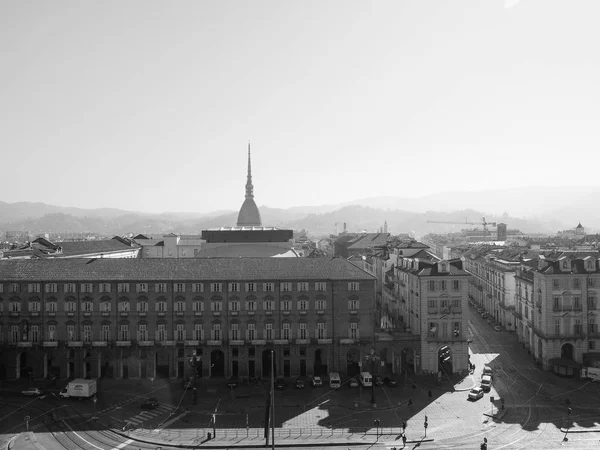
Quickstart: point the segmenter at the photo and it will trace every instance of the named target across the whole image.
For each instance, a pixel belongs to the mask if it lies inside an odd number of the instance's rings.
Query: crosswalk
[[[149,420],[160,415],[173,412],[174,407],[161,404],[154,410],[145,410],[134,416],[125,419],[125,422],[137,427]]]

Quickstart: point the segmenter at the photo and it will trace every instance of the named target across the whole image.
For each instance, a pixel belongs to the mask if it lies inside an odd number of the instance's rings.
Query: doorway
[[[211,353],[211,371],[210,373],[211,377],[225,377],[225,368],[224,353],[220,350],[213,350]]]

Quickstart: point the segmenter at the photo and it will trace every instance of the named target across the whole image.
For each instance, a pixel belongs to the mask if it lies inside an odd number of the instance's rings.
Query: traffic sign
[[[28,415],[27,414],[24,418],[25,421],[29,421],[30,420],[30,416]]]
[[[428,423],[426,422],[424,422],[424,428],[427,428],[428,427]]]

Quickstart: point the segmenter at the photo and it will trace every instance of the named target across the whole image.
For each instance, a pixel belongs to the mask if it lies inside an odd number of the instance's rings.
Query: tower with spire
[[[247,179],[245,189],[246,190],[245,199],[241,207],[238,215],[237,226],[262,226],[262,222],[259,210],[254,200],[253,187],[251,169],[251,155],[250,142],[248,142],[248,158]]]

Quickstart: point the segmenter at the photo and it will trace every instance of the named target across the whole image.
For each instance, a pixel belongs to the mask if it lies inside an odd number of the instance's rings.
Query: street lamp
[[[371,388],[371,402],[374,407],[376,407],[375,392],[375,366],[378,361],[379,363],[380,357],[375,355],[375,350],[371,348],[370,354],[366,356],[366,360],[371,363],[371,375],[372,379]]]

